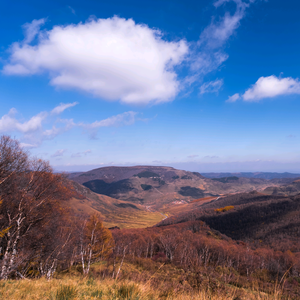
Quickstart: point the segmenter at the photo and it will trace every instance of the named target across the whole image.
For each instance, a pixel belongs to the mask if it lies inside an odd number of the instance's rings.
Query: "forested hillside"
[[[300,234],[300,195],[292,196],[280,196],[266,195],[255,192],[232,195],[222,198],[216,201],[206,203],[196,209],[184,212],[161,221],[157,226],[162,226],[182,223],[193,220],[200,220],[204,222],[212,228],[219,231],[227,236],[237,240],[247,241],[256,247],[262,245],[270,247],[275,250],[299,252],[300,248],[299,238]]]
[[[131,299],[133,293],[141,293],[134,288],[129,289],[128,280],[156,292],[154,297],[161,299],[169,299],[177,295],[190,295],[191,299],[204,292],[209,297],[233,297],[227,299],[251,299],[254,287],[257,294],[276,299],[278,295],[292,299],[300,299],[300,264],[299,224],[300,196],[279,196],[267,195],[256,192],[244,193],[221,197],[212,197],[202,203],[198,198],[194,203],[187,204],[192,210],[167,218],[154,227],[134,229],[121,229],[116,226],[108,230],[103,224],[103,220],[108,224],[119,216],[123,221],[127,218],[137,218],[144,210],[140,204],[111,198],[107,196],[96,194],[79,184],[72,182],[60,174],[54,174],[48,163],[29,156],[20,146],[18,142],[7,136],[2,136],[0,142],[0,190],[1,194],[0,221],[1,234],[0,279],[38,279],[84,278],[94,285],[94,280],[114,280],[115,284],[105,291],[105,296],[120,295],[114,299]],[[147,178],[163,180],[147,169],[133,176],[140,179]],[[62,288],[56,295],[67,293],[80,294],[77,289]],[[86,292],[87,297],[99,297],[100,291]],[[4,283],[0,291],[1,295],[7,295]]]

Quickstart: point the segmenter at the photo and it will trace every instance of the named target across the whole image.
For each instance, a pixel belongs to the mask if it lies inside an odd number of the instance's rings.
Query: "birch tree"
[[[31,159],[27,153],[23,151],[18,142],[6,136],[2,136],[0,140],[0,196],[2,203],[0,210],[0,228],[7,228],[6,232],[1,239],[0,246],[1,261],[0,270],[0,279],[7,279],[13,273],[17,272],[20,265],[26,263],[31,257],[35,255],[38,245],[33,246],[36,241],[40,241],[44,238],[43,233],[45,228],[49,228],[49,220],[60,215],[60,206],[58,201],[67,197],[68,190],[64,184],[64,178],[60,175],[54,174],[48,162],[38,159]]]
[[[93,262],[100,261],[105,258],[111,253],[113,246],[113,240],[111,232],[106,228],[103,225],[101,218],[95,214],[88,219],[83,222],[81,233],[80,242],[80,256],[83,272],[86,276],[89,273],[91,264]]]

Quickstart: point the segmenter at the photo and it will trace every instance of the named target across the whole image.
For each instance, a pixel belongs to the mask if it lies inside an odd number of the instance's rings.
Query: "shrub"
[[[224,212],[234,209],[234,206],[226,206],[222,208],[215,209],[215,212]]]

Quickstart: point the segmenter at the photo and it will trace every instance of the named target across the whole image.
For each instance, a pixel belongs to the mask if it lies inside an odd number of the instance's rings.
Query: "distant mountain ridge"
[[[105,181],[106,183],[110,183],[126,179],[143,172],[149,172],[158,173],[159,177],[163,177],[167,179],[170,179],[175,176],[178,176],[178,172],[183,174],[183,177],[186,173],[190,173],[190,177],[192,174],[201,178],[204,178],[200,173],[196,172],[190,172],[178,170],[171,167],[149,166],[140,166],[124,167],[112,166],[110,167],[106,167],[94,169],[90,171],[79,173],[70,173],[69,178],[72,179],[81,184],[88,181],[98,179]]]
[[[262,190],[270,186],[278,186],[280,183],[274,183],[262,178],[245,178],[234,176],[218,179],[219,178],[210,179],[197,172],[192,172],[176,169],[171,167],[151,166],[115,167],[105,167],[96,169],[86,172],[74,174],[70,174],[69,178],[87,187],[96,193],[118,199],[148,206],[152,206],[154,210],[159,209],[177,201],[184,203],[200,198],[240,192],[249,192],[255,190]]]
[[[300,178],[300,174],[286,172],[282,173],[272,172],[243,172],[231,173],[227,172],[223,173],[222,172],[218,173],[211,172],[209,173],[201,173],[204,177],[209,178],[217,178],[230,177],[237,176],[235,177],[255,178],[259,178],[271,180],[271,179],[292,178]]]
[[[225,215],[233,216],[235,220],[241,215],[245,222],[239,221],[245,228],[237,231],[239,225],[235,223],[235,233],[225,233],[233,238],[241,238],[246,232],[250,240],[257,233],[262,236],[266,233],[272,236],[277,235],[268,231],[273,229],[283,235],[284,229],[274,223],[271,215],[275,214],[278,221],[283,222],[283,226],[291,226],[289,220],[294,209],[299,210],[292,197],[300,193],[300,179],[288,178],[275,178],[271,179],[231,176],[207,178],[196,172],[190,172],[169,167],[149,166],[136,166],[134,167],[106,167],[93,170],[83,173],[72,174],[71,179],[76,182],[82,194],[87,194],[86,204],[102,213],[107,223],[114,225],[121,222],[115,223],[114,219],[117,215],[122,214],[122,220],[128,220],[147,213],[155,212],[162,217],[166,214],[171,217],[160,223],[165,224],[171,221],[177,223],[197,216],[215,229],[221,231],[227,228],[223,222],[232,222]],[[264,234],[260,230],[256,229],[257,214],[270,219],[271,223],[267,227]],[[289,207],[288,216],[277,212],[286,206]],[[248,221],[247,214],[256,220],[255,222]],[[229,206],[235,208],[223,213],[223,209],[227,210]],[[215,211],[216,209],[221,211],[222,219]],[[221,175],[234,175],[229,172]],[[249,226],[249,231],[245,230]],[[289,172],[284,174],[288,176]]]

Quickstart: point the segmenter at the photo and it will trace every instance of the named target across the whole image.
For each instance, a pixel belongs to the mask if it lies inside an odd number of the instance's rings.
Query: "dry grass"
[[[101,215],[103,219],[104,226],[108,228],[116,226],[120,228],[144,228],[153,226],[163,220],[164,216],[157,212],[151,212],[146,210],[145,207],[140,205],[115,199],[104,195],[99,195],[92,193],[90,194],[92,195],[85,199],[81,199],[71,198],[67,203],[68,207],[70,207],[75,213],[79,214],[83,213],[84,214],[91,215],[97,213]],[[139,209],[129,208],[120,208],[115,205],[122,203],[129,204],[133,204]]]
[[[233,288],[228,288],[227,292],[221,291],[213,294],[208,291],[203,291],[187,293],[176,293],[175,290],[166,292],[159,289],[155,289],[151,288],[150,284],[140,284],[130,281],[122,281],[118,282],[108,279],[103,280],[90,278],[88,279],[80,276],[74,277],[69,277],[58,279],[53,279],[49,281],[44,279],[28,280],[9,280],[0,282],[0,298],[3,299],[17,300],[22,299],[26,300],[41,299],[51,300],[92,299],[115,300],[119,299],[142,300],[160,299],[173,300],[190,300],[192,299],[205,300],[209,299],[214,300],[277,300],[282,299],[279,292],[274,291],[273,296],[256,291],[254,287],[252,290],[248,290]]]
[[[109,228],[110,227],[117,226],[121,228],[142,228],[151,227],[158,223],[164,219],[164,216],[157,212],[137,211],[133,212],[135,213],[129,212],[127,214],[125,210],[122,214],[108,214],[104,220],[104,225]]]

